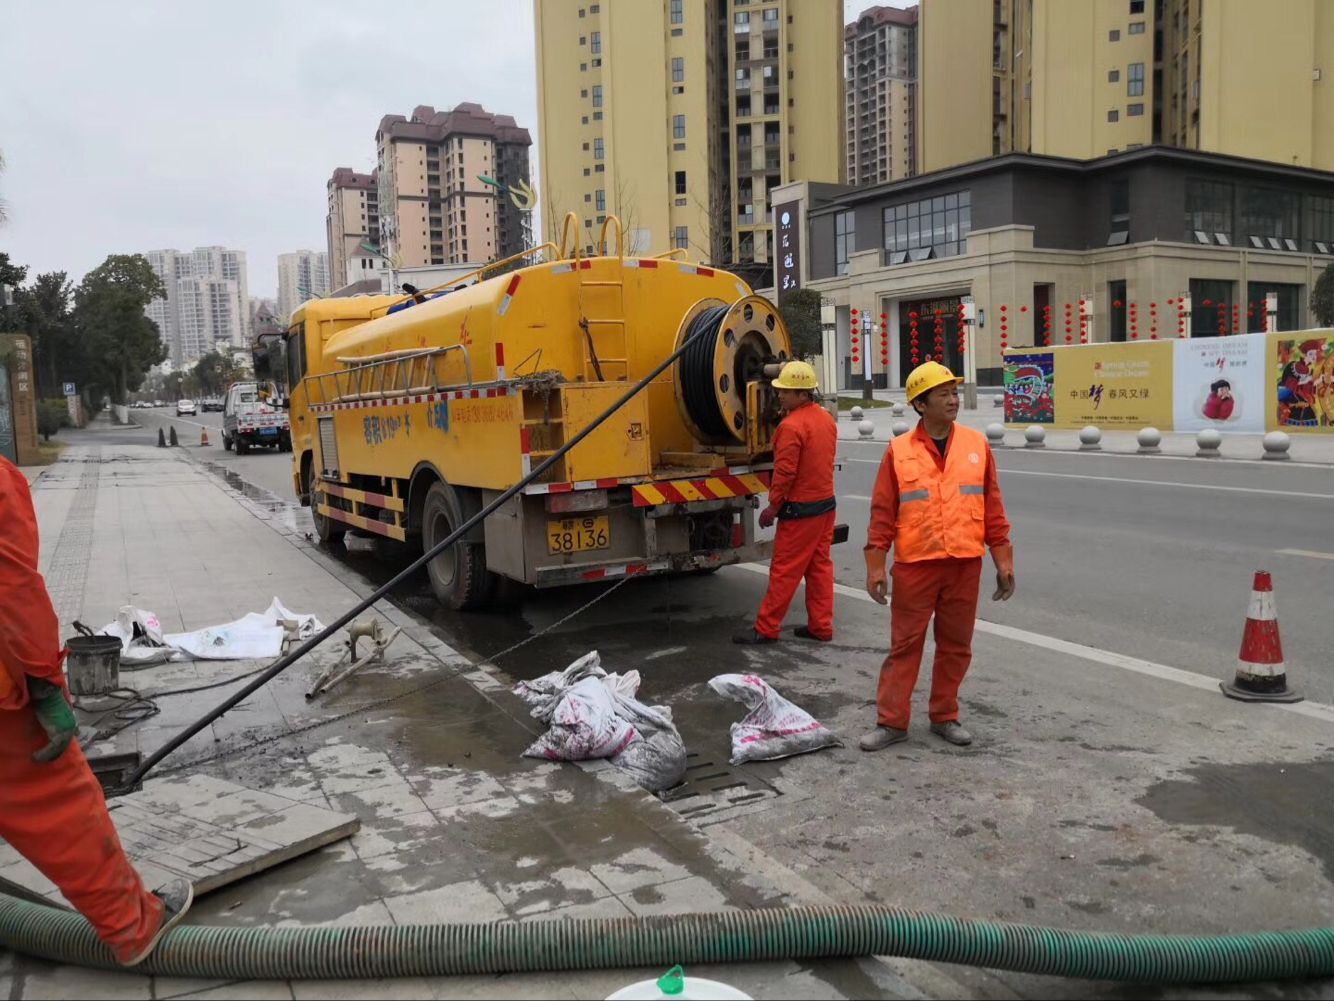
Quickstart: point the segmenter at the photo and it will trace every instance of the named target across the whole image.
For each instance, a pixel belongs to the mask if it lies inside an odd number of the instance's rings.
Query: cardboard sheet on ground
[[[127,606],[122,608],[115,621],[100,629],[99,634],[118,637],[122,643],[121,665],[132,668],[165,662],[181,655],[202,660],[274,659],[281,653],[285,634],[284,621],[297,623],[297,637],[304,640],[325,628],[315,615],[290,612],[277,597],[263,613],[250,613],[235,621],[188,632],[163,634],[158,617],[150,611]]]

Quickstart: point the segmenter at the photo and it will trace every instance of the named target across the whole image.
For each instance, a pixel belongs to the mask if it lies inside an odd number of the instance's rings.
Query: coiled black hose
[[[679,361],[676,381],[686,410],[691,420],[702,433],[712,438],[727,439],[732,434],[718,405],[714,385],[714,360],[718,330],[730,307],[718,306],[703,310],[691,324],[687,333],[686,348]]]

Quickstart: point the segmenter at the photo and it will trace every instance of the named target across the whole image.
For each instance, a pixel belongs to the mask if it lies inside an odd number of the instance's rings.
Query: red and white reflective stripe
[[[630,576],[670,569],[670,562],[664,561],[651,564],[644,563],[628,564],[590,569],[580,574],[581,580],[590,581],[625,576]]]
[[[630,268],[655,269],[659,267],[659,261],[655,259],[635,259],[631,258],[624,261],[624,266]]]
[[[738,294],[744,298],[750,294],[750,293],[744,284],[738,281],[736,287]]]
[[[523,476],[529,475],[532,471],[531,452],[531,438],[530,429],[526,427],[520,427],[520,434],[521,460],[521,468]]]
[[[714,269],[706,267],[687,264],[680,264],[679,268],[682,273],[702,276],[705,277],[712,277],[715,273]]]
[[[440,393],[412,395],[370,400],[341,402],[326,404],[315,404],[310,407],[312,412],[389,407],[441,402],[452,400],[488,398],[503,398],[511,395],[511,386],[493,386],[492,387],[452,391]]]
[[[506,372],[504,352],[504,344],[498,341],[495,346],[495,354],[497,377],[497,381],[504,381],[507,377]]]
[[[521,275],[515,274],[508,285],[505,293],[498,307],[498,314],[502,316],[507,312],[521,281]]]
[[[625,485],[635,485],[654,482],[651,477],[635,476],[637,477],[605,478],[591,480],[546,484],[531,484],[522,491],[527,495],[541,495],[591,489],[608,489]],[[744,465],[718,468],[701,475],[711,477],[747,474],[772,470],[773,463],[761,463],[753,465]]]
[[[568,263],[559,263],[552,267],[551,274],[559,274],[572,273],[574,269],[572,264]]]

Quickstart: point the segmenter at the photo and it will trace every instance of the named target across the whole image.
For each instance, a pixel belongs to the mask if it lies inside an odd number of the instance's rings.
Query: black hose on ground
[[[250,683],[180,732],[145,760],[127,781],[125,791],[134,788],[159,763],[201,731],[325,641],[447,549],[540,476],[657,378],[711,331],[716,332],[716,322],[712,324],[697,322],[677,349],[625,393],[611,406],[518,481],[458,527],[443,540],[323,630],[272,664]]]

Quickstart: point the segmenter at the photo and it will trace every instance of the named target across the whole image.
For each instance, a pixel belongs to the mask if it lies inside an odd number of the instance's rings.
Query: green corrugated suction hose
[[[1126,935],[1072,931],[926,914],[887,907],[835,905],[637,918],[403,926],[260,928],[183,926],[169,933],[141,969],[144,973],[222,979],[367,978],[537,972],[729,962],[873,956],[895,956],[1065,977],[1160,983],[1218,983],[1334,976],[1334,928],[1219,936]],[[58,962],[105,969],[117,968],[113,958],[81,915],[0,895],[0,946]]]

